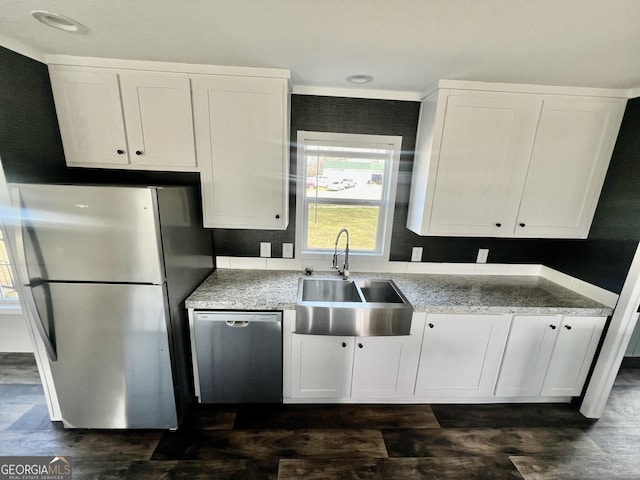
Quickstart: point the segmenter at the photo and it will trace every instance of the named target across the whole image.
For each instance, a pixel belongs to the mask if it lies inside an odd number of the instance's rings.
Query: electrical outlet
[[[479,249],[478,251],[476,263],[486,263],[488,258],[489,250],[490,249]]]
[[[293,258],[293,243],[283,243],[282,246],[282,254],[283,258]]]
[[[422,261],[423,247],[413,247],[412,250],[411,261],[414,262],[420,262]]]
[[[260,257],[267,257],[267,258],[271,257],[271,243],[269,242],[260,242]]]

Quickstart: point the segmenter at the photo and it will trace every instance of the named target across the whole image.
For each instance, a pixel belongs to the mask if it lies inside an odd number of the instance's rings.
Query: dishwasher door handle
[[[230,327],[239,328],[247,327],[248,326],[250,322],[248,321],[242,321],[229,320],[225,321],[225,324]]]

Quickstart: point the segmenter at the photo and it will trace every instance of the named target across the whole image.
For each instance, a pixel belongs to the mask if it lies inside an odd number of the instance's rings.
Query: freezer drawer
[[[194,355],[197,387],[200,393],[199,400],[203,403],[278,403],[282,401],[282,314],[278,312],[201,312],[194,313],[193,319]]]

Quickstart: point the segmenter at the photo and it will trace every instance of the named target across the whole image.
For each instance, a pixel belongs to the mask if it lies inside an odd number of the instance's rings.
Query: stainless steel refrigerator
[[[13,247],[18,258],[18,276],[23,285],[23,296],[35,329],[39,332],[48,354],[51,374],[64,426],[72,428],[143,428],[176,429],[193,393],[189,356],[188,327],[183,301],[213,269],[211,233],[203,229],[196,189],[188,187],[131,187],[11,184],[12,204],[20,209],[19,222],[13,233]]]

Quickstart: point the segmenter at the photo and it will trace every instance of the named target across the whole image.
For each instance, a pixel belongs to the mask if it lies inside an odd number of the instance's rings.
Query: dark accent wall
[[[587,240],[578,241],[562,240],[551,241],[547,257],[543,263],[550,267],[616,293],[620,293],[640,239],[640,98],[628,101],[620,131],[589,235]]]
[[[45,65],[7,49],[0,47],[0,156],[8,181],[27,182],[40,180],[53,181],[60,179],[60,171],[64,169],[64,158],[47,69]]]
[[[290,222],[287,231],[234,230],[214,229],[214,241],[218,255],[241,256],[259,256],[259,241],[272,242],[272,255],[280,258],[282,242],[295,242],[295,205],[296,139],[298,130],[363,134],[372,134],[402,136],[403,138],[396,198],[390,260],[395,261],[409,261],[412,246],[424,246],[423,261],[436,262],[475,262],[478,248],[490,248],[489,263],[542,263],[548,244],[547,240],[495,239],[435,237],[421,237],[406,229],[409,196],[420,104],[416,102],[296,95],[292,95],[291,108],[291,151]]]
[[[46,65],[0,46],[0,157],[8,182],[43,183],[63,182],[105,184],[139,184],[152,185],[199,184],[199,178],[197,173],[153,172],[73,168],[66,167],[63,149],[58,126],[48,72]]]

